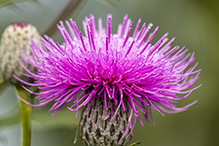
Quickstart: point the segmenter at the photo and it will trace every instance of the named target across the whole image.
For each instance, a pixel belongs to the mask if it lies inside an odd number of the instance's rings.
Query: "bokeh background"
[[[144,128],[138,122],[134,130],[134,136],[131,142],[140,141],[142,146],[219,146],[219,99],[218,95],[219,87],[219,0],[81,0],[37,0],[33,1],[29,0],[9,0],[5,6],[0,0],[0,35],[8,24],[19,21],[26,21],[36,26],[39,31],[42,35],[46,33],[56,41],[61,42],[63,41],[56,28],[56,18],[64,20],[72,18],[77,22],[77,25],[81,31],[83,30],[82,23],[84,17],[94,13],[96,20],[101,16],[105,23],[107,13],[111,13],[113,17],[112,22],[112,32],[116,32],[118,23],[122,23],[123,16],[126,14],[133,20],[133,26],[135,26],[139,17],[145,22],[154,24],[153,30],[156,26],[160,26],[159,30],[154,39],[154,41],[158,40],[165,32],[169,32],[169,38],[177,37],[173,45],[186,46],[190,52],[196,52],[195,57],[197,62],[199,62],[198,68],[202,68],[200,78],[193,87],[202,84],[200,88],[195,91],[186,99],[177,104],[179,107],[190,103],[198,99],[198,103],[191,107],[187,111],[176,114],[165,114],[165,118],[155,111],[153,113],[156,125],[144,123]],[[74,142],[76,136],[79,117],[75,120],[75,113],[64,109],[53,116],[49,118],[50,113],[48,112],[50,105],[40,108],[34,108],[32,115],[32,146],[62,146],[83,145],[78,137],[76,144]],[[3,91],[0,96],[0,146],[19,146],[21,133],[19,110],[19,106],[14,87],[10,86]],[[75,5],[67,12],[64,10],[74,1]]]

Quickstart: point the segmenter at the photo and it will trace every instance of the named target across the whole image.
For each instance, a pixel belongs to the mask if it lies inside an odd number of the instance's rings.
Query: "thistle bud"
[[[6,29],[5,29],[2,35],[0,45],[0,73],[3,77],[4,81],[14,85],[18,85],[22,83],[20,82],[13,77],[13,74],[22,79],[26,81],[31,82],[34,80],[23,75],[26,73],[25,69],[21,66],[18,60],[28,69],[32,72],[34,73],[36,72],[36,68],[23,59],[21,55],[27,56],[25,55],[31,56],[31,50],[29,49],[30,39],[34,39],[33,40],[36,44],[40,45],[40,36],[36,28],[33,26],[25,22],[20,22],[9,25]]]
[[[128,136],[130,132],[131,128],[128,125],[128,119],[129,115],[128,110],[124,111],[121,106],[115,116],[115,109],[116,111],[118,106],[114,104],[112,100],[108,98],[108,109],[105,108],[103,103],[104,99],[102,98],[96,98],[95,100],[94,98],[93,106],[91,102],[85,106],[81,114],[81,119],[79,123],[79,128],[80,136],[82,140],[86,145],[91,146],[124,146],[128,144],[128,143],[131,139],[132,135]],[[127,108],[127,104],[125,104],[126,106]]]

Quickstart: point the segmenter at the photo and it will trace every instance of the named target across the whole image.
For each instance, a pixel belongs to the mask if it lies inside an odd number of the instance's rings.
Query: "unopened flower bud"
[[[27,56],[25,55],[31,56],[31,51],[29,47],[30,43],[30,39],[32,39],[36,44],[40,45],[40,36],[36,28],[33,26],[25,22],[17,22],[19,23],[14,23],[8,26],[4,31],[1,38],[0,47],[0,73],[3,77],[5,82],[7,82],[14,85],[18,85],[22,83],[16,79],[12,76],[14,75],[26,81],[31,82],[34,80],[25,76],[24,77],[25,70],[18,61],[19,60],[26,68],[32,72],[36,72],[36,68],[23,59],[21,55]]]

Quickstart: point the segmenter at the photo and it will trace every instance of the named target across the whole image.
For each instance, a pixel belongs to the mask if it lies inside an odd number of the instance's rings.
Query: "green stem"
[[[141,143],[140,141],[136,142],[135,142],[128,146],[135,146]]]
[[[0,96],[2,94],[4,90],[7,86],[7,84],[5,82],[1,81],[1,77],[0,80]]]
[[[32,108],[32,107],[28,105],[22,101],[20,100],[21,115],[22,129],[22,146],[30,146],[31,144],[31,123],[30,116]],[[25,90],[22,88],[17,88],[18,95],[25,100],[28,101],[28,96],[26,90]]]

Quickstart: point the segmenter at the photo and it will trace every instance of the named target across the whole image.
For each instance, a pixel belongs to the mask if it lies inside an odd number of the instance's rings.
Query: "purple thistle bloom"
[[[115,116],[119,108],[129,111],[129,119],[128,123],[133,130],[137,118],[143,123],[140,117],[140,111],[144,114],[147,121],[149,113],[153,123],[154,123],[151,112],[152,108],[156,110],[164,116],[163,112],[170,113],[175,113],[183,111],[198,101],[196,101],[182,108],[176,108],[175,103],[179,100],[184,99],[196,89],[202,85],[189,89],[198,79],[201,70],[195,70],[198,63],[188,69],[186,68],[195,60],[194,53],[187,54],[188,49],[183,46],[180,50],[178,46],[171,48],[171,43],[176,39],[174,38],[168,41],[167,37],[168,33],[164,34],[155,44],[151,44],[151,41],[158,29],[157,26],[152,33],[148,34],[153,24],[148,24],[144,23],[140,29],[141,18],[139,19],[132,36],[130,33],[132,26],[132,21],[125,15],[123,21],[119,26],[116,34],[111,34],[112,16],[108,14],[106,30],[102,25],[102,19],[98,19],[98,29],[96,28],[94,16],[90,14],[90,18],[86,17],[83,22],[85,37],[78,29],[74,20],[66,21],[67,31],[62,21],[57,26],[65,42],[61,45],[55,42],[47,36],[41,38],[42,48],[32,41],[31,44],[33,59],[23,57],[39,70],[37,74],[33,74],[21,64],[25,68],[29,74],[25,76],[35,78],[35,84],[28,83],[14,76],[20,81],[30,86],[36,86],[40,89],[40,93],[34,93],[24,87],[28,92],[38,95],[36,98],[41,102],[35,105],[25,102],[29,105],[34,106],[43,106],[51,102],[56,102],[49,110],[54,110],[53,115],[67,103],[72,101],[73,105],[67,108],[72,111],[78,111],[81,107],[85,106],[89,103],[91,107],[95,98],[103,97],[104,107],[108,110],[107,100],[112,100],[115,105],[118,105],[113,116]],[[177,94],[182,94],[185,96],[179,98]],[[124,101],[128,102],[128,107],[125,106]],[[84,95],[81,92],[86,91]]]

